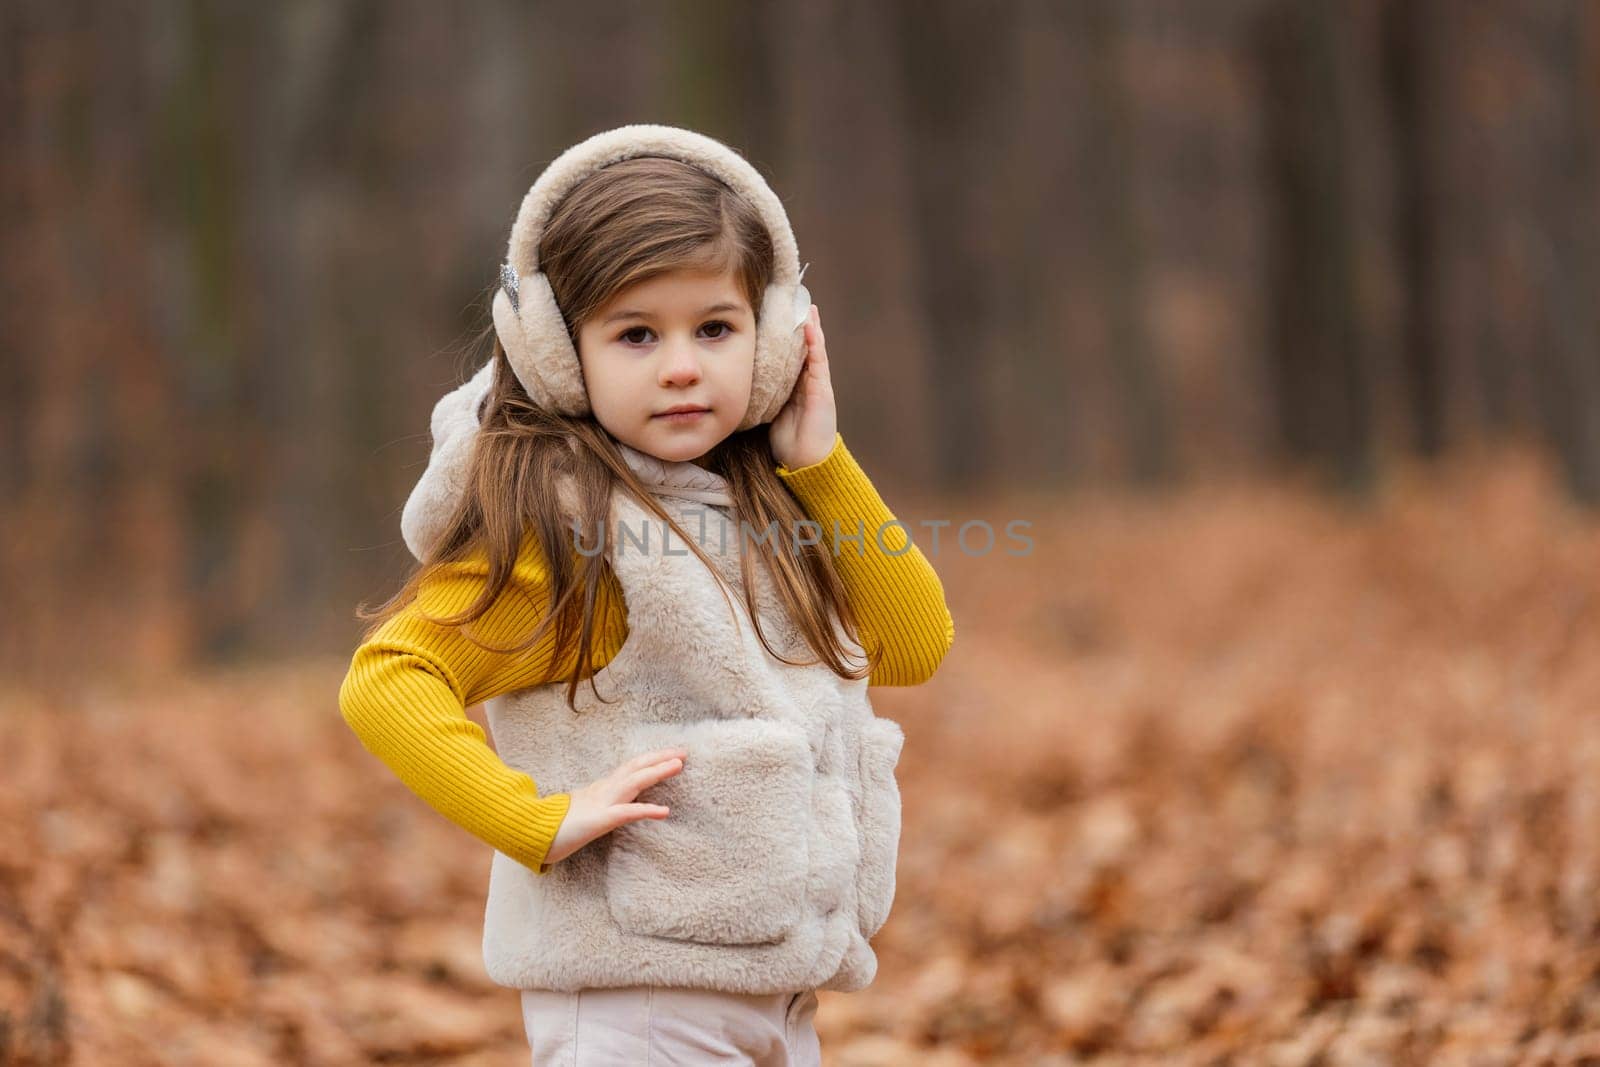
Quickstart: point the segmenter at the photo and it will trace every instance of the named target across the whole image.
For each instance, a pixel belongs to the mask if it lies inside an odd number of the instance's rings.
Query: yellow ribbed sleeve
[[[473,602],[487,581],[488,563],[482,552],[436,569],[422,585],[416,601],[385,622],[370,639],[358,647],[338,695],[342,716],[368,749],[429,805],[494,848],[544,875],[550,869],[542,862],[571,801],[568,793],[540,797],[532,777],[509,766],[490,748],[483,730],[464,713],[466,708],[496,695],[537,683],[552,660],[553,635],[548,633],[531,649],[519,654],[485,652],[454,630],[426,622],[420,612],[441,617],[459,612]],[[546,558],[531,531],[520,548],[510,586],[472,626],[477,637],[500,648],[519,642],[542,620],[548,595]],[[620,596],[600,598],[596,626],[596,656],[608,660],[620,645],[623,628]],[[575,657],[564,664],[563,677],[570,676]]]
[[[488,562],[481,552],[435,569],[423,583],[417,598],[357,648],[339,693],[341,715],[365,747],[430,806],[497,850],[543,875],[551,868],[543,861],[571,802],[568,792],[540,796],[532,777],[507,765],[494,751],[481,728],[466,715],[467,706],[539,682],[553,659],[553,634],[520,654],[485,652],[452,629],[426,622],[419,613],[441,616],[457,613],[473,602],[487,581]],[[937,574],[889,510],[838,434],[826,459],[794,471],[779,465],[777,472],[830,545],[837,525],[840,549],[835,559],[864,631],[885,640],[884,656],[868,685],[913,685],[928,680],[953,641],[953,625]],[[543,550],[531,531],[520,547],[510,586],[472,627],[479,639],[501,648],[519,642],[542,620],[548,597],[548,573]],[[596,667],[609,662],[628,636],[625,603],[613,576],[600,590],[594,634]],[[575,655],[563,662],[552,677],[565,681],[577,667]],[[861,546],[849,539],[861,530]]]
[[[837,432],[829,456],[818,462],[795,470],[779,465],[777,472],[811,519],[819,524],[821,545],[829,548],[860,620],[863,639],[872,636],[884,642],[883,656],[868,685],[909,686],[927,682],[954,641],[954,627],[941,583],[933,567],[893,515]]]

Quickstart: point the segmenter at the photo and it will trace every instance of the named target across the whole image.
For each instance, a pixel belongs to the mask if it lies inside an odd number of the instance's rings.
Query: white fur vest
[[[493,855],[483,938],[485,968],[493,981],[507,987],[558,990],[649,984],[760,994],[813,989],[856,991],[873,981],[878,961],[868,942],[887,919],[894,893],[901,807],[895,772],[904,738],[898,723],[873,714],[865,680],[844,681],[822,664],[790,667],[761,647],[739,593],[739,528],[719,476],[688,463],[665,463],[622,445],[625,457],[696,544],[716,561],[729,595],[681,539],[620,489],[614,495],[605,545],[625,597],[629,629],[625,644],[593,680],[606,704],[581,683],[575,715],[565,704],[565,682],[521,690],[485,702],[496,750],[508,764],[531,775],[543,795],[583,787],[632,756],[681,743],[689,751],[681,772],[641,792],[638,800],[669,805],[667,818],[633,821],[583,846],[541,876],[500,852]],[[757,605],[768,640],[789,659],[813,658],[758,564]],[[581,543],[592,550],[600,531],[584,530]],[[860,646],[844,636],[845,647],[859,656]]]

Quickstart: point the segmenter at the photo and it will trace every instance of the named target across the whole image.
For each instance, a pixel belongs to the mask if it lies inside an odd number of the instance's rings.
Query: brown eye
[[[648,333],[648,327],[637,326],[623,332],[619,337],[627,342],[632,334],[642,332]],[[639,341],[629,341],[629,343],[643,343],[642,337]]]
[[[715,335],[714,339],[719,339],[734,331],[733,327],[725,321],[718,320],[707,324],[707,327],[718,327],[722,330],[719,334]]]

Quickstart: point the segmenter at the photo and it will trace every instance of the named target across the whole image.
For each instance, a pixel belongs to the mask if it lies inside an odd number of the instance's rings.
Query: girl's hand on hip
[[[803,324],[806,342],[806,359],[790,397],[769,426],[770,447],[774,458],[791,471],[822,461],[831,453],[837,428],[836,408],[818,306],[812,303],[807,321]]]
[[[564,859],[591,841],[627,823],[647,818],[664,819],[670,810],[664,805],[633,801],[642,790],[682,771],[688,749],[676,747],[646,753],[627,760],[605,776],[586,786],[571,791],[569,808],[545,857],[545,863],[554,863]]]

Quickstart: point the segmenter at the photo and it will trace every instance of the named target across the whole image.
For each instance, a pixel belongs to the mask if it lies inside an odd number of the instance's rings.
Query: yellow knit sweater
[[[458,613],[477,598],[487,577],[487,560],[480,554],[438,569],[421,587],[417,599],[358,647],[338,695],[342,716],[364,745],[430,806],[496,849],[543,875],[550,870],[544,859],[569,806],[570,793],[540,796],[532,777],[507,765],[488,744],[483,729],[464,714],[467,706],[538,682],[553,659],[553,635],[523,653],[484,652],[454,630],[424,622],[418,610],[437,616]],[[826,459],[794,471],[780,465],[775,469],[807,514],[820,525],[822,545],[832,548],[836,521],[840,548],[832,556],[861,623],[863,642],[883,641],[883,656],[868,685],[912,686],[928,680],[953,642],[954,627],[936,571],[894,517],[838,434]],[[484,642],[502,647],[524,640],[549,604],[544,556],[531,533],[516,561],[511,584],[473,628]],[[594,645],[596,668],[608,662],[628,636],[625,607],[614,583],[606,583],[596,608]],[[568,680],[577,663],[572,655],[555,677]],[[853,539],[859,524],[862,548]]]

